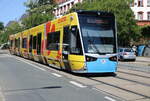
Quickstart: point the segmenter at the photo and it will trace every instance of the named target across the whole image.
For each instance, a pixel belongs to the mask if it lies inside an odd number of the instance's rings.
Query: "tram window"
[[[18,38],[17,43],[17,47],[20,48],[20,38]]]
[[[10,41],[10,46],[13,47],[13,40]]]
[[[41,41],[42,33],[38,33],[37,36],[37,54],[41,54]]]
[[[33,39],[33,49],[36,49],[36,36],[34,36]]]
[[[70,46],[70,50],[71,48],[70,53],[73,54],[82,55],[83,54],[82,50],[81,41],[78,28],[76,27],[78,26],[72,26],[71,29],[70,34],[71,32],[71,37]]]
[[[15,47],[17,47],[17,39],[15,39]]]
[[[18,40],[18,44],[19,46],[18,47],[20,48],[20,37]]]
[[[29,46],[29,52],[32,52],[33,41],[33,37],[34,36],[30,35]]]
[[[22,47],[23,48],[27,48],[27,38],[23,38]]]
[[[59,50],[59,46],[60,36],[60,31],[56,31],[58,32],[52,32],[47,35],[47,49],[50,50]]]

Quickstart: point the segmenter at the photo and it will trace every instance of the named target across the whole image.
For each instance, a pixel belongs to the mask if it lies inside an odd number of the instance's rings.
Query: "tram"
[[[117,68],[117,39],[116,24],[115,17],[112,13],[108,12],[98,11],[78,11],[66,15],[61,17],[32,28],[16,34],[10,36],[10,52],[13,54],[36,61],[44,63],[56,68],[61,69],[72,72],[79,73],[112,73],[116,72]]]

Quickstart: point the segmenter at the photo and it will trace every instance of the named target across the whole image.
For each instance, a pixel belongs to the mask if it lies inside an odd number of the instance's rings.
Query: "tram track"
[[[143,80],[144,79],[145,81],[148,81],[150,78],[148,75],[147,76],[146,75],[140,75],[140,74],[131,73],[131,72],[117,71],[118,72],[118,75],[115,78],[122,79],[123,80],[129,81],[137,84],[140,84],[141,85],[147,86],[150,87],[150,83],[148,82],[147,83],[144,83],[145,82],[139,81],[139,80],[135,80],[135,78],[139,78]],[[130,78],[128,78],[127,76],[130,76]],[[122,76],[122,75],[124,75]],[[119,75],[119,76],[118,76]],[[134,78],[133,78],[134,77]],[[133,79],[133,80],[132,80]]]
[[[150,69],[147,67],[143,68],[129,65],[119,65],[118,68],[123,69],[135,71],[140,72],[146,73],[150,73]]]
[[[112,87],[117,88],[121,90],[127,91],[127,92],[135,94],[140,96],[146,98],[150,99],[150,96],[145,95],[138,92],[133,91],[122,87],[120,87],[116,85],[112,84],[102,81],[89,77],[86,78],[92,80],[101,84],[104,84]]]
[[[128,93],[138,95],[136,96],[140,96],[145,99],[150,99],[150,94],[148,92],[150,91],[149,89],[150,85],[149,80],[150,78],[148,73],[139,72],[138,70],[138,72],[136,71],[137,72],[131,70],[129,71],[120,70],[116,73],[118,73],[118,75],[110,77],[109,76],[105,78],[101,77],[85,77],[88,79],[92,80],[93,82],[97,82],[96,85],[93,86],[96,87],[99,85],[105,85],[109,87],[113,87],[110,89],[119,89]],[[105,89],[107,93],[107,91],[105,88],[98,88],[101,89],[103,91],[105,91]],[[108,93],[114,94],[113,93],[113,92],[109,91]],[[111,81],[112,79],[112,83]],[[143,90],[144,89],[146,90]],[[116,97],[116,94],[115,95]]]
[[[145,78],[150,79],[150,77],[137,74],[124,72],[122,71],[117,71],[117,72],[130,75],[141,77]]]
[[[150,87],[150,84],[143,83],[138,81],[134,80],[127,79],[122,77],[116,76],[115,78],[128,81],[138,84],[143,85],[149,87]]]

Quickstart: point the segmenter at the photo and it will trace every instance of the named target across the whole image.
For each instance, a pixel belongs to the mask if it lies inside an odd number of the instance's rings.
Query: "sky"
[[[22,15],[23,14],[24,14],[27,8],[24,6],[24,2],[28,1],[26,0],[0,0],[0,22],[3,22],[5,26],[9,21],[16,20],[18,20]]]

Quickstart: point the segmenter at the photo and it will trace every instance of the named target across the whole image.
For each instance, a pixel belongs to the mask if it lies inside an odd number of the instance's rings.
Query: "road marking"
[[[2,101],[6,101],[6,100],[2,92],[2,89],[0,87],[0,100]]]
[[[70,81],[70,83],[81,88],[84,88],[87,87],[83,85],[74,81]]]
[[[112,98],[107,96],[106,96],[104,98],[110,101],[117,101]]]
[[[55,76],[58,77],[62,77],[62,76],[56,73],[51,73]]]
[[[19,58],[15,57],[17,60],[21,61],[30,65],[34,67],[43,71],[47,71],[45,69],[41,68],[40,67],[33,64],[29,63],[29,61],[23,60]]]

